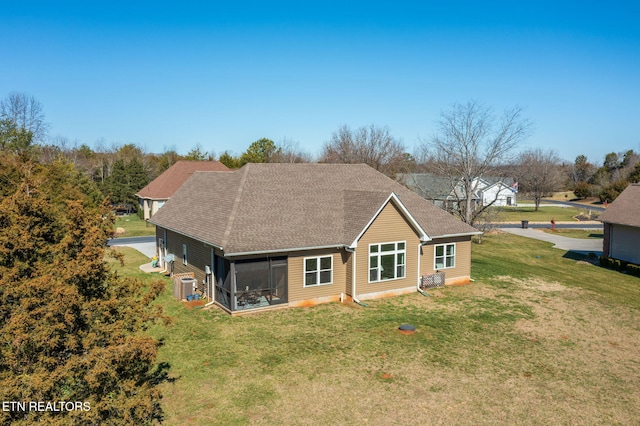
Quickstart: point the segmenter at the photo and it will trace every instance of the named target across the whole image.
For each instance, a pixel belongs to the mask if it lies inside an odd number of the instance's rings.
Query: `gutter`
[[[418,269],[417,278],[417,283],[416,287],[418,292],[424,296],[429,298],[429,294],[425,293],[420,287],[421,282],[420,265],[420,255],[421,247],[425,244],[421,242],[421,243],[418,244],[417,251],[417,271]]]
[[[357,292],[356,277],[357,279],[356,271],[357,267],[356,262],[357,258],[355,249],[351,247],[345,245],[344,247],[345,251],[353,254],[352,271],[352,300],[357,304],[366,308],[368,305],[362,302],[356,297]]]
[[[172,228],[162,225],[156,223],[151,220],[148,220],[148,222],[154,225],[162,228],[176,233],[182,235],[209,246],[219,249],[220,251],[224,251],[224,249],[220,246],[202,239]]]
[[[465,233],[447,234],[435,236],[431,238],[431,240],[436,239],[449,238],[456,237],[469,236],[480,235],[484,233],[481,231],[475,231],[477,232]]]
[[[340,249],[344,248],[346,251],[349,246],[338,244],[334,244],[332,245],[305,247],[288,248],[267,250],[255,251],[240,252],[234,253],[225,253],[225,257],[232,257],[264,254],[283,253],[312,250],[327,249]]]

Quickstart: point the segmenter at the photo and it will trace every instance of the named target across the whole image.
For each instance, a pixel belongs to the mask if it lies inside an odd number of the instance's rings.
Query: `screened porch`
[[[267,258],[232,261],[216,256],[216,301],[231,311],[240,311],[260,308],[287,303],[287,257]]]

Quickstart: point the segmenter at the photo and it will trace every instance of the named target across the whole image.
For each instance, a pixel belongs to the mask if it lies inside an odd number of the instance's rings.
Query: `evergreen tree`
[[[145,290],[137,281],[120,278],[110,271],[104,260],[106,243],[112,232],[113,220],[106,205],[100,202],[97,190],[85,176],[66,164],[22,164],[13,156],[4,156],[0,161],[0,170],[4,170],[7,163],[18,162],[0,206],[0,400],[10,401],[81,402],[83,409],[55,411],[15,410],[3,413],[0,421],[5,424],[68,423],[95,424],[148,424],[162,417],[153,367],[158,344],[142,332],[162,312],[149,306],[162,289],[160,281]]]

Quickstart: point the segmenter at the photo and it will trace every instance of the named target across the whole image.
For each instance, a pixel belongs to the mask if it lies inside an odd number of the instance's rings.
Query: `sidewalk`
[[[502,231],[521,236],[540,240],[552,243],[554,244],[554,248],[570,251],[587,253],[592,252],[598,255],[602,255],[603,243],[602,239],[587,239],[571,238],[544,232],[543,231],[529,228],[525,229],[519,228],[497,228]]]

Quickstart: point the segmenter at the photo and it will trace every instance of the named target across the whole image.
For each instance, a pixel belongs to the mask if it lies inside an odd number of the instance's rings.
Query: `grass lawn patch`
[[[135,214],[128,215],[116,216],[115,227],[118,237],[129,237],[142,236],[155,235],[155,225],[149,224],[148,222],[141,219]]]
[[[528,220],[531,222],[545,222],[550,223],[553,218],[557,222],[563,221],[576,222],[575,216],[582,215],[588,215],[589,208],[582,209],[571,207],[540,207],[538,211],[535,211],[535,207],[531,206],[519,207],[495,207],[499,212],[496,222],[519,222],[522,220]]]
[[[335,303],[232,317],[217,309],[191,309],[172,298],[170,282],[159,301],[174,321],[171,325],[156,324],[149,332],[163,342],[158,362],[168,363],[173,381],[161,384],[166,424],[498,424],[634,424],[640,416],[640,360],[637,350],[640,340],[640,279],[571,259],[547,243],[506,234],[492,234],[473,246],[473,285],[430,290],[430,297],[414,294],[366,302],[368,307]],[[397,330],[405,322],[416,326],[416,333],[406,335]],[[138,273],[132,269],[120,269],[120,273]],[[126,251],[127,264],[134,253]],[[145,262],[144,255],[131,263]]]

